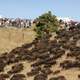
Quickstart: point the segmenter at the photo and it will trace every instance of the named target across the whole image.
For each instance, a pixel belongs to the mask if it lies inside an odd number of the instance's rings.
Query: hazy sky
[[[2,16],[17,18],[15,17],[28,18],[35,18],[45,12],[49,11],[49,10],[53,12],[53,14],[57,15],[58,16],[66,17],[69,16],[76,19],[80,20],[80,0],[0,0],[0,15],[4,15]]]

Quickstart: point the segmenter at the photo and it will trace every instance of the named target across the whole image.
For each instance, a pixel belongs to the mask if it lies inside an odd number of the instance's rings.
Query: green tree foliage
[[[36,21],[36,29],[35,29],[37,33],[37,36],[41,37],[48,33],[53,33],[51,32],[57,31],[58,27],[59,24],[55,15],[52,15],[51,11],[47,11],[49,12],[43,14],[37,18],[36,19],[37,23]]]

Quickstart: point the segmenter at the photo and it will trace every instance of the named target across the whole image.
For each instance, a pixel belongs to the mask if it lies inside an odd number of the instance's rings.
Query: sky
[[[80,20],[80,0],[0,0],[0,15],[7,17],[14,18],[20,17],[21,18],[25,18],[34,19],[40,15],[46,12],[51,11],[52,11],[53,14],[60,17],[69,17],[73,18],[77,20]]]

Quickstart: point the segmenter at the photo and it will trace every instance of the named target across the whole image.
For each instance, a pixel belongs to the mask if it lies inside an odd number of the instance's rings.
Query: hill
[[[50,36],[49,35],[44,39],[36,39],[32,41],[33,42],[27,44],[27,43],[21,46],[22,47],[17,47],[13,49],[9,52],[1,54],[0,57],[0,79],[9,78],[9,80],[41,80],[79,80],[80,78],[80,70],[79,72],[80,66],[80,30],[76,28],[71,30],[65,31],[67,30],[61,30],[55,33],[58,35],[55,35],[54,40],[50,40]]]

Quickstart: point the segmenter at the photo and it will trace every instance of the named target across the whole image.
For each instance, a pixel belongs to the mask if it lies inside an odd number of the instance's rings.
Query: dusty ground
[[[24,29],[19,29],[13,28],[15,29],[11,28],[7,29],[9,28],[1,28],[0,31],[0,50],[1,54],[3,52],[9,51],[18,46],[20,46],[25,43],[30,42],[34,39],[35,35],[35,34],[31,29],[27,29],[23,30]],[[63,70],[57,75],[64,75],[65,76],[67,80],[79,80],[77,77],[78,74],[80,74],[80,70],[76,69],[72,69],[68,70],[65,70],[67,71]],[[27,77],[26,73],[30,70],[30,64],[27,62],[22,62],[24,65],[24,69],[21,73],[25,74],[27,79],[25,80],[33,80],[33,77],[29,77],[31,78]],[[53,66],[52,70],[55,71],[55,70],[59,70],[60,69],[58,64],[54,66]],[[62,56],[58,61],[59,64],[61,60],[62,61],[66,59],[66,55]],[[6,72],[6,71],[10,70],[11,66],[7,66],[5,69],[5,74]],[[50,75],[53,76],[57,76],[55,75]]]

